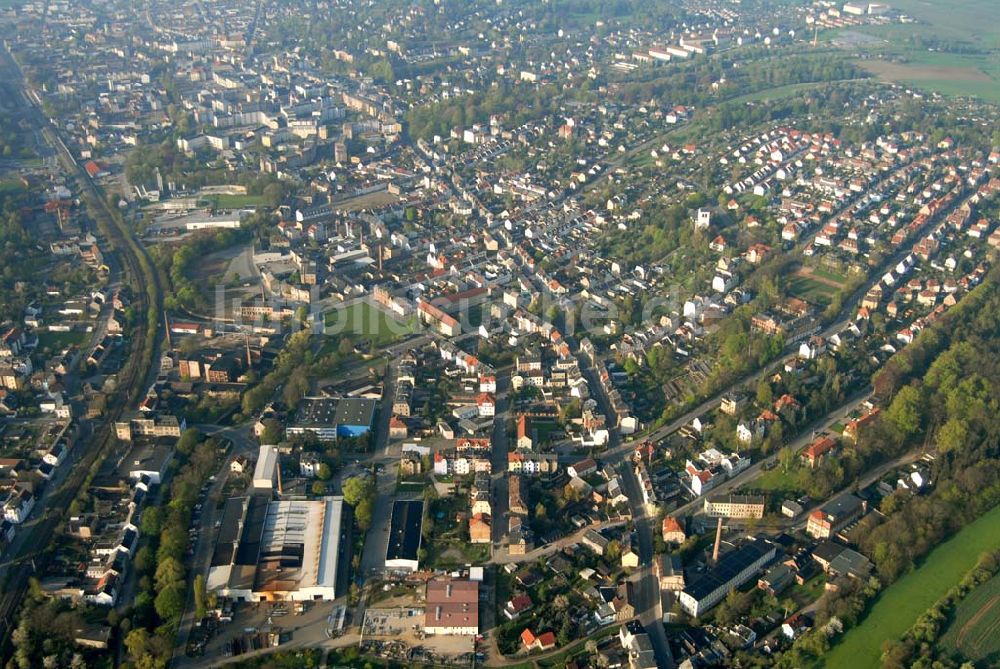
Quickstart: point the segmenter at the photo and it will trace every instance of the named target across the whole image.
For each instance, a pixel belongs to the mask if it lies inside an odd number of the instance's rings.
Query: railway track
[[[111,400],[107,417],[94,431],[84,453],[58,489],[52,492],[44,507],[43,516],[31,531],[31,541],[21,549],[28,554],[15,557],[16,562],[10,565],[0,599],[0,648],[9,652],[8,638],[16,624],[16,614],[28,589],[31,575],[45,568],[51,557],[50,546],[59,525],[73,500],[85,489],[108,455],[116,440],[113,425],[129,407],[135,407],[144,395],[160,338],[159,317],[162,301],[161,279],[146,249],[139,244],[118,213],[112,210],[88,174],[72,156],[50,122],[41,111],[37,95],[27,87],[19,67],[9,52],[3,49],[0,67],[10,85],[20,88],[24,111],[33,117],[45,140],[55,152],[66,174],[75,177],[91,217],[121,263],[125,280],[132,290],[132,303],[138,313],[146,316],[144,324],[136,328],[132,337],[128,361],[119,374],[119,390]]]

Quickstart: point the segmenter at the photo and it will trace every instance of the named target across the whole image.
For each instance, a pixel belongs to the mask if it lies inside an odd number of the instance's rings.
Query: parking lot
[[[218,658],[235,656],[278,645],[290,648],[317,647],[326,644],[338,645],[356,643],[356,636],[353,640],[344,634],[351,624],[349,612],[343,603],[323,602],[282,602],[273,604],[263,603],[238,603],[234,605],[230,622],[222,622],[196,629],[196,633],[192,634],[192,642],[198,640],[199,650],[196,656]],[[198,661],[188,656],[191,666],[200,665]]]

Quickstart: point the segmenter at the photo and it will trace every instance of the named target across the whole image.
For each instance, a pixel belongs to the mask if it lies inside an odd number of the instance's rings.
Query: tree
[[[580,493],[578,489],[570,484],[566,484],[563,488],[562,495],[563,500],[567,503],[573,503],[579,501],[580,497]]]
[[[311,491],[313,495],[320,496],[324,495],[326,491],[326,485],[321,481],[316,480],[311,485]]]
[[[206,588],[204,576],[201,574],[197,574],[194,580],[193,587],[193,594],[195,609],[195,616],[198,621],[205,617],[207,612],[206,607]]]
[[[786,447],[781,450],[778,456],[779,461],[783,471],[787,473],[789,471],[795,466],[797,459],[797,452],[791,447]]]
[[[284,431],[280,422],[274,419],[268,419],[263,421],[264,429],[261,438],[261,444],[278,444],[282,439]]]
[[[183,581],[178,581],[167,586],[158,593],[154,601],[154,607],[157,613],[163,621],[172,622],[180,618],[184,608],[185,602],[185,585]]]
[[[330,466],[327,463],[323,462],[318,465],[316,472],[316,478],[322,481],[326,481],[331,478],[332,474]]]
[[[163,511],[160,507],[152,507],[147,509],[143,514],[141,524],[141,534],[148,536],[155,536],[159,535],[162,529]]]
[[[373,478],[368,475],[361,475],[352,477],[346,480],[343,485],[343,492],[344,500],[349,504],[356,507],[362,500],[374,496],[375,491]]]
[[[355,518],[361,531],[364,532],[369,528],[373,516],[374,498],[365,498],[359,502],[355,509]]]
[[[605,557],[612,562],[619,560],[621,555],[621,543],[617,540],[610,540],[605,551]]]
[[[195,447],[204,439],[204,435],[200,431],[195,428],[188,428],[181,436],[177,443],[176,450],[183,455],[188,456],[193,452]]]
[[[547,518],[547,510],[543,502],[537,502],[534,512],[534,516],[536,519],[543,520]]]
[[[136,628],[127,635],[124,642],[128,651],[129,657],[135,669],[164,669],[169,659],[167,642],[159,635],[153,635],[143,628]]]
[[[184,579],[185,573],[183,565],[175,557],[167,557],[159,562],[155,574],[156,591],[161,591],[176,582]]]
[[[887,417],[891,424],[895,427],[899,434],[905,438],[913,435],[920,429],[923,403],[920,391],[915,386],[905,386],[898,391],[887,412]]]
[[[764,407],[770,407],[773,400],[773,391],[769,381],[765,378],[761,378],[758,382],[756,390],[756,401],[759,406]]]
[[[137,551],[134,561],[134,565],[138,573],[145,573],[152,569],[155,563],[155,556],[152,549],[149,545],[145,545]],[[146,513],[147,513],[153,509],[148,509]]]
[[[966,422],[954,416],[944,423],[940,429],[937,436],[937,441],[939,449],[943,452],[958,451],[965,445],[968,437],[968,426]]]

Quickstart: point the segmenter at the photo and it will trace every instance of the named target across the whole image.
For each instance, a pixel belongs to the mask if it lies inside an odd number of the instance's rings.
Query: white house
[[[4,505],[4,518],[9,521],[15,524],[21,524],[28,518],[35,504],[35,499],[33,494],[27,490],[14,490]]]
[[[496,401],[494,396],[492,394],[483,392],[476,399],[479,416],[482,417],[491,417],[495,416]]]

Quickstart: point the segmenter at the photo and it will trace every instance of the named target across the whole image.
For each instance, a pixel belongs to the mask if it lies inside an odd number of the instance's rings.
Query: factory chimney
[[[712,558],[712,563],[715,564],[718,562],[722,533],[722,518],[719,516],[717,525],[716,534]]]
[[[280,463],[280,459],[276,458],[277,487],[277,492],[279,497],[283,496],[283,490],[281,472]],[[720,520],[720,532],[721,530],[721,518]],[[277,447],[274,447],[276,451],[277,451]]]

